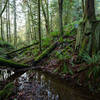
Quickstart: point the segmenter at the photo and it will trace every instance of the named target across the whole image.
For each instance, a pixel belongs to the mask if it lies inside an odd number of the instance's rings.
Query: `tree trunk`
[[[4,37],[3,30],[3,25],[2,14],[1,16],[1,37],[2,41],[4,41]]]
[[[3,8],[0,13],[0,17],[1,17],[6,8],[8,1],[9,0],[6,0],[5,4]],[[2,2],[2,0],[0,1]],[[2,7],[2,3],[1,4]]]
[[[47,0],[46,3],[47,15],[47,21],[48,31],[48,35],[50,31],[49,27],[50,29],[49,24],[49,1]]]
[[[85,6],[84,10],[85,10],[84,14],[84,18],[92,21],[96,19],[95,14],[95,9],[94,4],[95,6],[94,1],[95,0],[85,0]]]
[[[48,11],[48,3],[46,5],[47,6],[46,8],[46,11],[45,11],[44,4],[43,4],[43,1],[41,1],[41,5],[42,5],[42,12],[43,12],[43,15],[45,20],[45,28],[46,28],[46,33],[47,35],[49,34],[49,11]],[[47,1],[47,2],[49,2]],[[47,11],[47,12],[46,12]]]
[[[59,8],[59,24],[61,37],[63,34],[63,22],[62,18],[63,10],[63,0],[58,0]]]
[[[53,15],[51,14],[50,13],[51,19],[51,24],[50,22],[51,26],[50,24],[51,28],[50,26],[50,32],[54,32],[53,31],[52,23],[53,25],[52,20]]]
[[[7,38],[7,42],[9,42],[9,36],[8,31],[9,33],[8,28],[8,5],[7,3],[6,14],[6,28]]]
[[[2,16],[3,12],[0,16],[1,20],[1,37],[2,41],[4,41],[4,37],[3,28],[3,20]],[[0,1],[1,5],[1,9],[0,7],[2,13],[2,2],[3,4],[2,0]]]
[[[80,55],[81,54],[84,52],[86,52],[91,56],[98,52],[100,49],[100,45],[99,47],[100,41],[100,29],[99,31],[100,22],[98,21],[96,21],[95,13],[94,0],[85,0],[84,13],[83,21],[79,24],[78,31],[76,39],[76,49],[78,49]]]
[[[13,0],[14,10],[14,44],[17,49],[17,29],[16,16],[16,0]]]
[[[41,16],[40,7],[41,9],[40,4],[40,0],[38,0],[38,28],[39,36],[40,46],[39,44],[40,51],[42,51],[41,44]]]
[[[82,3],[83,15],[84,18],[84,7],[85,9],[84,2],[85,4],[84,0],[82,0]]]
[[[9,4],[10,6],[9,2],[11,1],[8,0],[8,29],[9,33],[8,31],[9,35],[9,42],[11,42],[11,36],[10,23],[10,11]]]

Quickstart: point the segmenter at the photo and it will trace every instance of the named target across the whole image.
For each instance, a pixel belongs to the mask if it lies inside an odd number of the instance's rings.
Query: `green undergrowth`
[[[77,29],[80,21],[75,21],[70,24],[64,26],[64,35],[67,36],[72,36],[76,34],[77,33]]]
[[[91,56],[86,52],[84,52],[80,55],[82,60],[86,63],[87,67],[85,67],[89,69],[85,72],[84,71],[85,75],[84,77],[87,79],[87,82],[86,82],[89,88],[89,90],[93,92],[93,91],[98,92],[100,92],[100,83],[99,85],[100,77],[99,79],[100,75],[100,52],[98,52],[95,54]]]
[[[35,62],[36,62],[42,59],[44,55],[46,55],[44,56],[48,55],[49,52],[52,51],[53,47],[54,49],[56,45],[56,43],[55,43],[51,45],[45,50],[37,57],[35,58]]]
[[[68,74],[73,75],[74,74],[71,68],[65,63],[64,63],[62,68],[62,72],[60,73],[64,74]]]
[[[45,37],[47,38],[43,38],[42,41],[42,47],[44,48],[48,47],[51,43],[52,41],[52,37]]]
[[[14,50],[15,49],[14,46],[13,47],[10,43],[3,41],[0,40],[0,57],[6,58],[6,53],[10,51],[10,50]]]
[[[85,62],[90,65],[92,66],[89,68],[88,74],[88,78],[94,77],[94,79],[95,81],[98,77],[99,79],[100,71],[100,52],[96,53],[98,54],[92,55],[92,57],[90,56],[86,53],[83,54],[82,57]]]
[[[12,94],[14,87],[14,83],[12,82],[10,83],[8,83],[4,88],[4,89],[0,91],[0,100],[2,100],[6,99]]]
[[[60,34],[59,30],[54,30],[54,31],[50,33],[51,37],[58,37],[60,35],[59,32]]]
[[[20,56],[19,54],[19,58],[21,58],[26,56],[30,57],[29,56],[37,57],[40,53],[39,49],[39,45],[35,45],[37,46],[34,46],[34,48],[28,48],[22,53],[21,54]],[[52,37],[50,38],[51,37],[46,37],[42,39],[42,51],[43,51],[47,48],[52,44]]]
[[[72,40],[66,38],[66,39],[61,38],[59,41],[61,43],[59,47],[59,49],[58,49],[54,51],[53,51],[52,55],[55,55],[53,57],[59,60],[59,62],[63,63],[61,65],[61,67],[57,67],[54,71],[54,73],[59,72],[62,74],[68,74],[73,75],[73,71],[72,70],[68,65],[66,62],[67,61],[69,61],[72,57],[73,53],[73,49],[72,46],[73,42],[71,43]],[[66,43],[67,43],[67,44],[66,45]],[[71,62],[71,64],[72,64],[72,63]]]

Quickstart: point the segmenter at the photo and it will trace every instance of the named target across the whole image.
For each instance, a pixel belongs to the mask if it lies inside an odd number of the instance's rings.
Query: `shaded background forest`
[[[31,43],[39,39],[38,24],[38,1],[36,0],[8,0],[7,6],[6,9],[2,15],[1,19],[0,17],[1,22],[0,27],[0,40],[6,41],[16,46],[17,47],[21,47],[22,45],[26,45]],[[59,29],[59,15],[58,0],[42,0],[41,3],[41,32],[42,40],[47,37],[47,38],[50,36],[56,36],[60,34]],[[70,30],[71,32],[73,29],[78,27],[78,23],[82,20],[83,13],[82,6],[82,0],[64,0],[63,3],[63,16],[64,34],[70,34]],[[96,15],[99,20],[100,13],[99,11],[100,9],[100,4],[99,0],[95,0],[95,3]],[[0,2],[0,6],[1,12],[6,2],[5,0],[1,0]],[[75,32],[71,33],[74,34]]]

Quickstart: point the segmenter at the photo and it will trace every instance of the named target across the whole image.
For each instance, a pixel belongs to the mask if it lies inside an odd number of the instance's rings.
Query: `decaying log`
[[[10,55],[19,51],[21,51],[30,47],[35,45],[39,44],[39,42],[35,42],[37,43],[34,43],[30,45],[24,47],[17,50],[12,51],[6,54],[7,55],[9,56]]]
[[[16,69],[20,69],[27,68],[32,67],[26,64],[21,64],[14,62],[10,60],[5,60],[7,59],[0,58],[0,66],[5,66],[10,67]],[[45,57],[48,56],[49,53],[55,48],[56,48],[57,44],[57,42],[54,43],[44,51],[37,57],[36,56],[35,60],[31,61],[33,62],[33,66],[34,66],[39,62]]]

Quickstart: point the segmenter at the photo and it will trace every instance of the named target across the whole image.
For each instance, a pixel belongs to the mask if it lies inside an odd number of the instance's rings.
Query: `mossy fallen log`
[[[10,60],[5,60],[7,59],[0,58],[0,66],[5,66],[10,67],[15,69],[19,69],[29,67],[31,67],[25,64],[19,64]]]
[[[10,60],[5,60],[7,59],[0,58],[0,66],[5,66],[10,67],[16,69],[22,69],[31,67],[32,66],[30,66],[26,64],[21,64],[14,62]],[[57,44],[57,42],[54,43],[44,51],[42,52],[43,53],[38,56],[39,57],[34,58],[36,59],[31,62],[33,62],[33,66],[32,67],[35,65],[39,62],[45,57],[55,48],[56,48]]]
[[[35,65],[39,62],[44,58],[49,55],[52,51],[53,50],[56,48],[58,42],[56,42],[51,45],[45,50],[37,57],[35,59],[33,62],[33,65]]]
[[[10,55],[19,51],[21,51],[28,48],[33,46],[39,44],[39,42],[35,42],[37,43],[34,43],[30,45],[24,47],[17,50],[12,51],[6,54],[7,55],[9,56]]]

